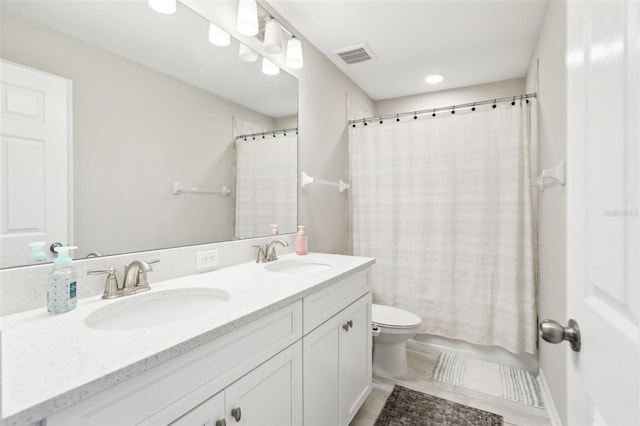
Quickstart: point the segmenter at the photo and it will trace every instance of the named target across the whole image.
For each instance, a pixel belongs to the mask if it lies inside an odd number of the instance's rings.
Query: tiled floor
[[[352,422],[349,426],[372,426],[391,392],[395,383],[399,385],[476,408],[492,412],[504,416],[504,426],[547,426],[551,424],[545,410],[467,389],[430,379],[432,369],[437,359],[437,354],[413,351],[409,350],[408,355],[409,373],[405,376],[396,378],[374,377],[372,392]]]

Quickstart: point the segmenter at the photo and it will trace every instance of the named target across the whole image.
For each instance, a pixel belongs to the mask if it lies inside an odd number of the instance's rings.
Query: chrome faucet
[[[124,295],[132,294],[148,290],[151,290],[148,282],[147,273],[153,270],[150,264],[159,262],[159,260],[148,262],[138,259],[125,266],[125,272],[123,282],[123,289]]]
[[[280,244],[283,248],[284,247],[290,246],[288,242],[284,240],[272,240],[266,247],[265,252],[266,262],[269,262],[278,260],[275,247],[275,243],[276,243]]]
[[[267,244],[253,245],[254,248],[258,248],[256,263],[261,263],[270,262],[278,260],[274,244],[277,243],[284,247],[290,246],[288,242],[284,240],[273,240]]]
[[[148,262],[141,260],[135,260],[125,266],[124,278],[122,288],[118,283],[114,268],[104,269],[94,269],[86,271],[88,275],[107,274],[107,278],[105,284],[105,289],[102,298],[107,299],[115,298],[133,294],[151,289],[148,282],[147,273],[153,270],[151,264],[159,262],[159,260]]]

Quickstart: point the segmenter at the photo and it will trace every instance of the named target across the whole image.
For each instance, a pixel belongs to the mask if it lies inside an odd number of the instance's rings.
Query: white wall
[[[559,162],[566,159],[566,75],[564,61],[566,42],[566,1],[549,1],[547,7],[544,22],[527,76],[527,91],[535,91],[537,82],[538,100],[537,104],[539,143],[539,152],[538,161],[540,169],[556,166]],[[566,324],[570,315],[566,309],[567,298],[566,267],[566,187],[555,187],[540,194],[538,199],[539,241],[538,245],[539,261],[539,320],[550,318]],[[553,345],[540,340],[539,365],[545,377],[562,423],[567,425],[567,371],[566,356],[569,346],[565,344]]]
[[[375,102],[375,115],[383,115],[414,111],[424,109],[443,107],[472,102],[524,94],[525,86],[524,78],[512,79],[484,84],[432,92],[416,95],[379,101]]]
[[[232,116],[273,129],[273,119],[133,62],[48,28],[3,11],[2,17],[2,58],[73,80],[74,198],[74,244],[80,247],[74,256],[81,257],[93,251],[109,254],[234,239],[234,197],[200,196],[176,196],[172,194],[172,181],[179,181],[186,186],[208,187],[213,182],[233,188],[235,153],[232,142]],[[159,228],[172,231],[158,232]]]

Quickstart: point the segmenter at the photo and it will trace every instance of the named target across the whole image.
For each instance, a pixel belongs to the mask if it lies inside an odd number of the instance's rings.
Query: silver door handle
[[[579,352],[581,348],[581,339],[580,330],[578,324],[574,319],[570,319],[567,327],[564,327],[556,321],[548,319],[544,319],[539,326],[539,334],[541,338],[548,342],[556,344],[566,340],[570,343],[571,349],[574,351]]]

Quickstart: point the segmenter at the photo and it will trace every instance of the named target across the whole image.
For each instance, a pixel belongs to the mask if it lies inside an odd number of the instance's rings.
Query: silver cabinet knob
[[[217,420],[215,424],[215,426],[226,426],[226,420],[224,419],[220,419],[222,420]]]
[[[238,422],[241,420],[241,409],[239,406],[238,408],[234,408],[231,410],[231,414],[234,419]]]
[[[347,322],[343,324],[342,328],[346,331],[348,332],[351,327],[352,329],[353,325],[353,320],[348,320]]]
[[[550,343],[556,344],[566,340],[570,343],[571,349],[574,351],[579,352],[581,347],[581,339],[580,330],[578,324],[574,319],[570,319],[566,328],[554,320],[546,319],[541,322],[539,326],[539,334],[542,339]]]

